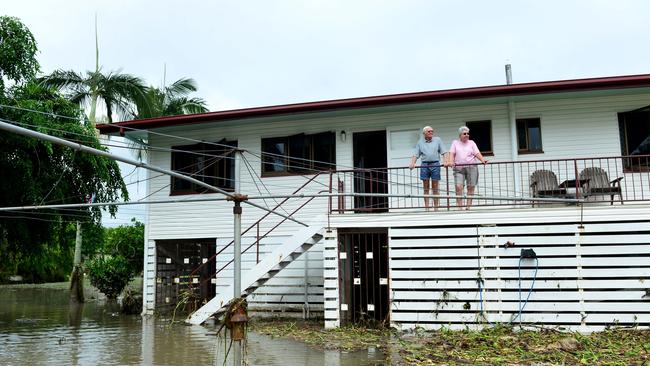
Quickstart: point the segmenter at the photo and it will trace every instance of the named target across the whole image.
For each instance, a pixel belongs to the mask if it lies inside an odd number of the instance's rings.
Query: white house
[[[186,173],[211,185],[233,191],[237,170],[242,174],[237,188],[253,202],[300,221],[295,222],[242,203],[243,288],[253,312],[324,317],[326,327],[366,320],[385,321],[399,328],[477,327],[494,322],[536,323],[579,330],[595,330],[610,325],[649,325],[650,316],[650,74],[444,90],[305,103],[205,113],[98,125],[99,132],[146,139],[150,145],[149,164]],[[171,177],[150,173],[148,181],[149,200],[179,199],[189,202],[148,205],[146,219],[144,312],[175,305],[181,292],[189,288],[208,303],[192,316],[192,321],[199,324],[231,298],[232,269],[233,203],[218,199],[224,197]],[[475,203],[469,212],[456,209],[451,168],[442,168],[439,211],[425,211],[418,171],[407,169],[412,149],[425,125],[431,125],[448,147],[464,124],[490,163],[481,167]]]

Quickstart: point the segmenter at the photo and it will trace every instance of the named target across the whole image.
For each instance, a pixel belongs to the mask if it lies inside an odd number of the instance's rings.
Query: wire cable
[[[521,295],[521,263],[524,258],[523,256],[520,256],[518,264],[518,301],[519,307],[517,315],[510,321],[511,325],[518,317],[520,328],[522,323],[521,316],[523,311],[528,302],[533,290],[538,270],[538,264],[539,262],[537,257],[535,257],[535,268],[532,282],[525,301],[522,306]]]

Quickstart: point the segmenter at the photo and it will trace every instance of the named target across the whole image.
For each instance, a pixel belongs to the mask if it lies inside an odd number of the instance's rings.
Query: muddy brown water
[[[216,336],[214,327],[190,326],[179,323],[170,324],[169,319],[120,314],[116,305],[100,299],[93,299],[93,293],[83,307],[71,308],[68,304],[68,291],[60,288],[38,288],[11,286],[0,286],[0,365],[218,365],[231,364],[231,358],[224,363],[227,344]],[[291,340],[273,338],[250,332],[248,336],[245,359],[247,365],[311,365],[376,365],[384,363],[384,355],[378,350],[371,349],[358,352],[321,351]]]

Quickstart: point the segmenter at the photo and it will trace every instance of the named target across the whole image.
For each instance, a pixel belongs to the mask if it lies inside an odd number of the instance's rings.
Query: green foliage
[[[132,218],[132,225],[123,225],[113,228],[106,228],[106,240],[102,252],[107,255],[124,257],[128,262],[130,268],[134,275],[138,275],[143,270],[144,246],[144,224]]]
[[[16,268],[12,272],[21,276],[25,282],[34,283],[65,281],[72,268],[72,253],[69,240],[54,240],[48,245],[43,245],[41,250],[29,254],[22,252],[17,253],[12,265]]]
[[[71,149],[32,138],[0,131],[0,169],[3,173],[0,182],[0,206],[6,207],[58,203],[83,203],[94,193],[97,200],[103,202],[129,198],[116,161],[83,153],[78,153]],[[26,279],[34,281],[61,280],[60,271],[67,272],[71,266],[65,264],[70,257],[69,252],[74,244],[74,230],[70,231],[70,223],[78,220],[85,222],[90,238],[94,227],[101,221],[101,210],[97,207],[87,210],[60,210],[7,212],[0,220],[0,272],[7,274],[27,274]],[[51,90],[44,89],[34,82],[29,82],[23,85],[13,87],[0,97],[0,103],[22,109],[0,108],[0,118],[14,122],[22,126],[52,135],[81,142],[95,148],[102,149],[92,126],[80,119],[81,113],[79,107]],[[117,208],[111,205],[108,210],[113,216]],[[41,273],[42,268],[47,268],[49,272]],[[47,113],[36,113],[27,110],[33,110]]]
[[[17,83],[33,78],[39,70],[39,65],[36,59],[37,45],[35,40],[29,29],[16,18],[7,16],[0,16],[0,90],[4,89],[4,78]]]
[[[132,218],[132,225],[123,225],[113,228],[104,229],[101,233],[96,233],[94,238],[103,238],[103,243],[97,248],[99,256],[87,262],[86,267],[91,284],[96,287],[110,299],[116,298],[134,277],[142,272],[143,266],[144,244],[144,225]]]
[[[117,113],[122,119],[134,117],[132,106],[136,104],[141,105],[146,105],[146,95],[147,89],[142,79],[133,75],[116,72],[102,73],[101,70],[95,71],[87,71],[85,75],[69,70],[56,70],[51,74],[38,80],[42,85],[56,89],[64,93],[69,100],[83,107],[91,105],[90,121],[94,124],[95,120],[93,101],[102,100],[106,107],[108,122],[113,123],[113,112]]]
[[[118,255],[119,256],[106,257],[102,256],[92,259],[86,263],[86,267],[91,284],[110,299],[116,299],[124,289],[129,282],[134,278],[130,265],[127,259]]]
[[[82,246],[82,257],[87,258],[92,257],[99,253],[101,253],[106,241],[106,230],[100,223],[90,222],[86,222],[82,224],[83,243]],[[72,224],[68,226],[70,231],[69,234],[72,242],[74,242],[76,234],[76,225]]]
[[[188,98],[189,94],[197,91],[196,82],[190,78],[182,78],[169,85],[161,88],[149,87],[147,91],[145,103],[139,103],[137,117],[139,119],[167,116],[207,112],[206,102],[200,98]]]
[[[10,206],[37,205],[45,203],[81,203],[94,194],[97,201],[108,202],[128,198],[128,192],[120,174],[119,167],[115,161],[89,154],[76,152],[72,149],[33,138],[0,131],[0,171],[4,172],[0,183],[0,206]],[[28,128],[66,139],[78,141],[95,148],[105,150],[100,144],[92,126],[80,120],[81,112],[78,107],[52,90],[44,89],[35,83],[30,82],[23,86],[13,88],[3,103],[23,109],[0,108],[0,118],[9,120]],[[94,207],[87,210],[55,210],[47,211],[10,213],[8,218],[0,218],[0,231],[10,252],[39,250],[42,245],[48,245],[60,235],[54,228],[65,229],[64,223],[77,220],[98,223],[101,218],[101,208]],[[108,211],[113,215],[118,208],[112,205]],[[45,112],[49,114],[31,112],[24,109]]]
[[[83,203],[94,193],[97,201],[108,202],[121,199],[128,200],[128,193],[116,162],[32,138],[0,130],[0,206],[5,207],[48,204]],[[47,134],[79,142],[92,147],[105,150],[100,144],[92,124],[85,120],[79,105],[70,101],[52,89],[46,89],[32,79],[39,69],[35,56],[37,49],[33,36],[26,27],[15,18],[0,17],[0,96],[0,119]],[[22,211],[4,213],[0,219],[0,282],[6,275],[21,274],[28,281],[49,281],[62,279],[71,269],[70,261],[74,244],[74,222],[79,221],[84,223],[90,239],[97,245],[102,241],[101,236],[92,240],[102,213],[100,208],[74,210]],[[4,87],[4,80],[14,81],[9,89]],[[107,209],[113,216],[117,210],[114,206]]]

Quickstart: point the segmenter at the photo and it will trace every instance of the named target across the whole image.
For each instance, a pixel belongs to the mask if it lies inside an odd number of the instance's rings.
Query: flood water
[[[40,288],[28,288],[12,286],[0,286],[0,365],[181,365],[185,364],[204,365],[223,365],[227,345],[217,337],[213,328],[200,326],[189,326],[182,323],[171,324],[169,319],[120,314],[116,305],[89,298],[83,306],[72,310],[68,304],[68,291],[64,289]],[[350,353],[335,351],[320,351],[309,347],[302,343],[283,339],[275,339],[255,333],[249,333],[244,360],[246,365],[335,365],[373,365],[384,364],[382,352],[371,349],[366,351]],[[232,356],[225,364],[231,364]]]

